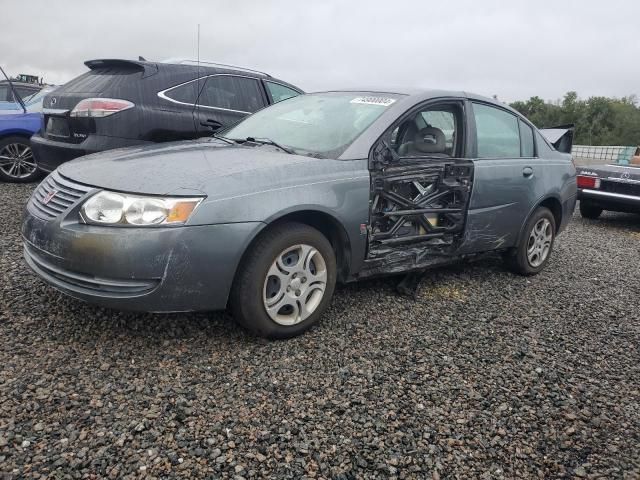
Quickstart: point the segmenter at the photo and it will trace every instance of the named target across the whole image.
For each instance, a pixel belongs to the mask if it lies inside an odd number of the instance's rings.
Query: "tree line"
[[[526,101],[516,101],[509,105],[524,115],[533,123],[540,128],[572,123],[575,124],[575,131],[574,144],[585,145],[616,145],[635,146],[640,145],[640,109],[635,95],[620,98],[598,97],[591,97],[585,100],[579,98],[576,92],[571,91],[566,94],[562,100],[554,103],[547,102],[536,96],[532,97]]]

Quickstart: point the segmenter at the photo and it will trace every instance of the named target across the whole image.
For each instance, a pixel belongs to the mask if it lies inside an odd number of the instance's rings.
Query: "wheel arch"
[[[562,203],[559,196],[553,194],[544,197],[537,201],[534,206],[528,213],[524,221],[520,227],[517,244],[520,242],[524,233],[525,226],[535,211],[540,207],[545,207],[549,209],[554,216],[555,226],[555,230],[554,234],[557,234],[562,225],[563,215]]]
[[[280,212],[265,220],[263,228],[256,232],[254,236],[248,243],[241,256],[236,272],[255,243],[264,233],[275,226],[283,223],[292,222],[304,224],[314,228],[321,232],[330,242],[336,255],[337,275],[338,281],[345,281],[350,275],[351,258],[352,254],[351,245],[351,241],[348,234],[341,221],[333,214],[320,207],[314,206],[305,206],[290,210]]]

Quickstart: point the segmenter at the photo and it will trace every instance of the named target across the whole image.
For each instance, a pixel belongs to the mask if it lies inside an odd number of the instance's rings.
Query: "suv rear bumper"
[[[63,163],[85,155],[111,149],[151,144],[152,142],[124,138],[95,135],[89,135],[82,143],[76,144],[44,138],[41,134],[37,133],[31,137],[31,147],[37,164],[40,169],[46,172],[51,172]]]

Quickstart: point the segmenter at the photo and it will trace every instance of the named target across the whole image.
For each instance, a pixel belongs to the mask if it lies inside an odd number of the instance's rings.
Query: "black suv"
[[[72,80],[45,97],[43,105],[44,129],[31,138],[32,149],[39,168],[45,171],[52,171],[62,163],[83,155],[115,148],[209,136],[218,129],[234,124],[246,116],[268,105],[302,93],[300,89],[261,72],[233,66],[186,60],[157,62],[105,59],[84,62],[90,71]]]

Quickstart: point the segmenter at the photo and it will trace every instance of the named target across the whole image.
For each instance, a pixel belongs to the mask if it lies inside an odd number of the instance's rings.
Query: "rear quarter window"
[[[193,81],[186,84],[172,88],[166,91],[165,91],[164,95],[169,98],[176,101],[183,103],[191,104],[195,104],[197,99],[198,87],[198,81]],[[204,83],[204,79],[200,84]]]
[[[534,140],[534,136],[532,128],[521,120],[519,119],[520,134],[521,140],[521,153],[522,157],[534,157],[535,153]]]

